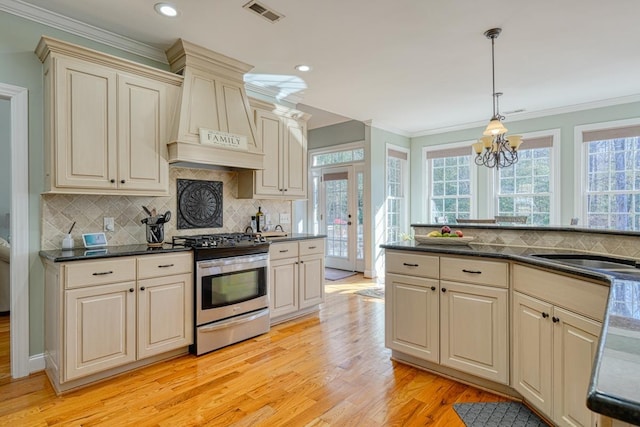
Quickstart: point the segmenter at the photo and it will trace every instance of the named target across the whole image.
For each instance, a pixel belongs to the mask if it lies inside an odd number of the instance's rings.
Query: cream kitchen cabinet
[[[598,417],[586,407],[586,397],[608,292],[608,287],[570,277],[516,264],[513,268],[513,386],[525,399],[560,426],[595,426]]]
[[[258,137],[262,144],[264,155],[264,169],[252,171],[243,171],[239,173],[239,186],[238,193],[240,198],[267,198],[290,199],[306,199],[307,175],[307,138],[306,121],[310,118],[307,114],[254,100],[252,100]]]
[[[385,278],[386,294],[386,323],[385,338],[387,347],[420,359],[504,384],[508,383],[508,273],[508,264],[502,262],[388,251],[386,253],[386,274]]]
[[[433,363],[439,363],[440,357],[439,287],[438,279],[416,277],[387,273],[385,277],[386,288],[385,292],[386,327],[386,346]]]
[[[191,253],[179,253],[58,263],[46,262],[45,291],[45,356],[46,371],[58,393],[158,360],[186,352],[193,339],[193,306],[192,257]]]
[[[270,315],[273,324],[275,323],[305,314],[316,309],[318,305],[324,301],[324,239],[308,239],[310,240],[291,241],[272,243],[270,251],[269,295],[270,303]]]
[[[176,104],[182,77],[49,38],[43,37],[36,51],[44,66],[45,116],[45,191],[52,193],[143,195],[168,195],[167,127]]]

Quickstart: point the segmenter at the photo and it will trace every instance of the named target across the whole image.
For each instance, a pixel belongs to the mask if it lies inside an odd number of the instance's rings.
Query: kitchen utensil
[[[164,222],[168,222],[171,218],[171,211],[166,211],[163,216],[164,220]]]
[[[145,212],[148,216],[152,216],[152,214],[150,210],[145,206],[143,205],[142,207]]]
[[[146,224],[148,223],[148,219],[150,219],[146,217],[142,219],[141,222],[141,223]]]
[[[76,221],[74,221],[69,230],[67,234],[70,235],[75,225],[76,225]]]

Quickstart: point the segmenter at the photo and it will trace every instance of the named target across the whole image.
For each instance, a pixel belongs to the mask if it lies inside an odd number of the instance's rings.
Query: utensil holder
[[[154,224],[150,224],[146,223],[146,237],[148,246],[155,247],[162,246],[164,239],[164,223]]]

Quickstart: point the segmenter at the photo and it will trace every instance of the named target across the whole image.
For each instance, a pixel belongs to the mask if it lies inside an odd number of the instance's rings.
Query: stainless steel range
[[[269,243],[262,238],[240,233],[220,234],[173,237],[173,246],[184,246],[193,248],[195,263],[195,324],[196,328],[194,345],[191,346],[191,352],[200,355],[237,342],[268,332],[270,328],[268,290],[268,257]]]

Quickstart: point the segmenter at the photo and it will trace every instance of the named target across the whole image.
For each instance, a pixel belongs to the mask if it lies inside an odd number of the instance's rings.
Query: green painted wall
[[[40,194],[43,189],[43,167],[44,163],[43,152],[43,85],[42,66],[34,51],[41,36],[46,35],[165,70],[169,66],[90,41],[74,35],[20,18],[5,12],[0,12],[0,82],[28,89],[29,109],[29,246],[30,256],[29,261],[30,287],[29,292],[30,316],[30,325],[29,354],[36,355],[44,352],[44,270],[38,254],[40,247]]]
[[[342,123],[311,130],[308,133],[308,148],[311,149],[325,148],[335,145],[353,142],[357,142],[365,140],[365,123],[353,120]]]
[[[574,140],[574,126],[640,117],[640,102],[631,103],[547,116],[538,118],[517,121],[507,120],[506,125],[509,130],[509,134],[516,134],[555,129],[560,129],[561,134],[560,149],[560,189],[561,193],[560,216],[561,221],[559,225],[568,225],[572,217],[581,215],[574,211],[574,207],[575,162],[580,153],[575,153]],[[411,165],[411,223],[423,223],[428,222],[428,216],[424,208],[424,197],[426,190],[424,183],[424,162],[422,158],[422,147],[465,141],[474,141],[480,137],[484,128],[476,128],[412,138]],[[488,187],[490,171],[483,167],[479,169],[478,184],[478,203],[479,217],[486,216],[490,204]]]

